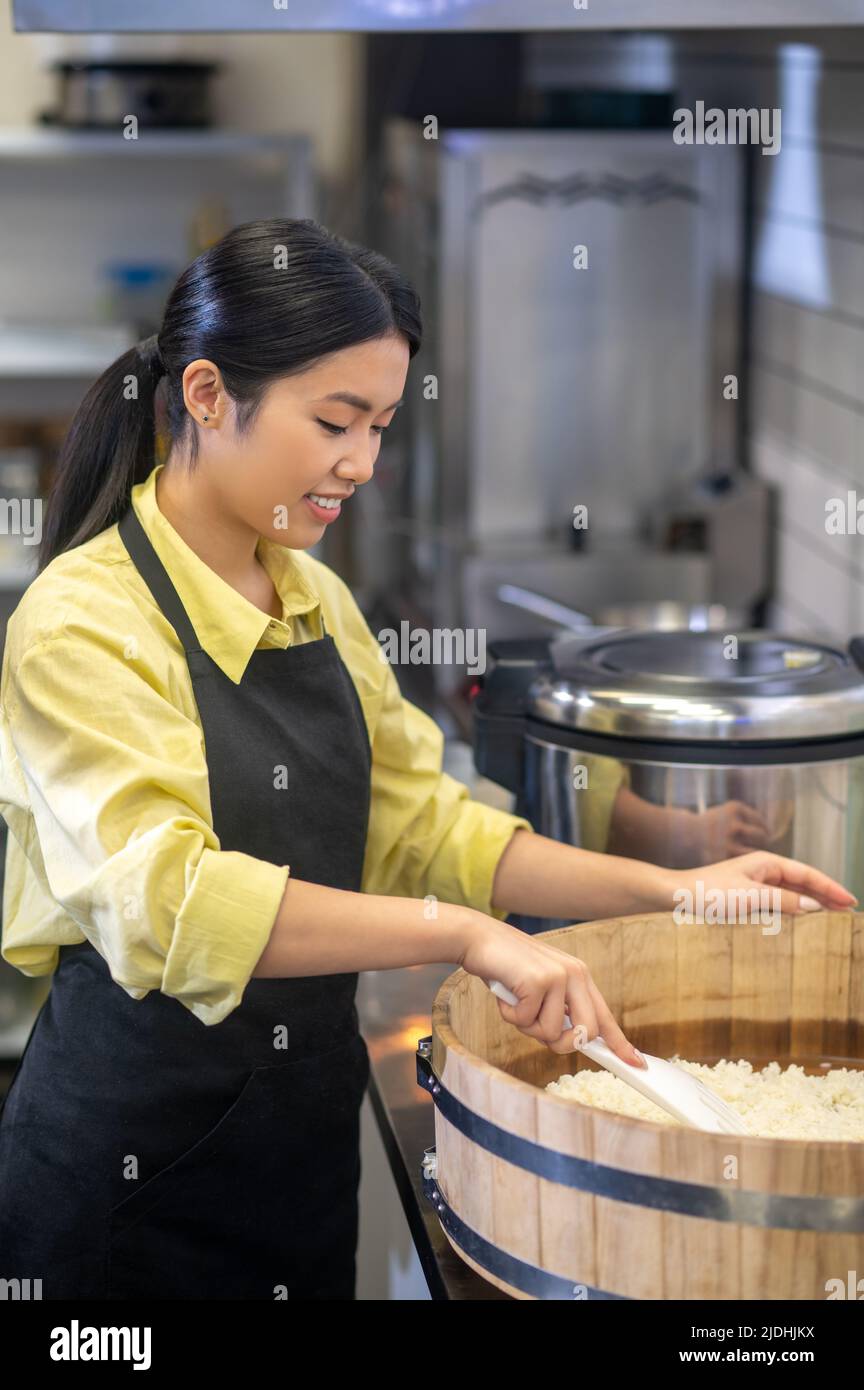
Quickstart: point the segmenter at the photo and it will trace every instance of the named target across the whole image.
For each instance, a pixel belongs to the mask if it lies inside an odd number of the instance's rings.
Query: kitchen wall
[[[864,569],[860,536],[826,531],[826,504],[857,490],[864,499],[864,34],[860,31],[807,31],[654,35],[548,35],[529,40],[533,61],[548,85],[572,83],[603,88],[621,84],[661,91],[673,87],[680,106],[781,108],[781,149],[775,156],[747,150],[753,179],[749,355],[739,387],[744,403],[743,452],[753,469],[776,486],[776,519],[772,537],[776,570],[775,599],[767,618],[773,625],[845,641],[852,631],[864,631]],[[718,410],[723,411],[722,380],[713,383]]]
[[[773,36],[756,37],[709,59],[689,42],[683,67],[687,100],[782,107],[781,150],[776,156],[754,153],[753,289],[748,444],[752,467],[777,486],[775,625],[842,641],[864,628],[864,547],[858,534],[829,534],[825,506],[852,493],[864,499],[864,38],[860,34],[817,38],[812,33],[778,40]]]
[[[835,535],[826,531],[826,504],[855,492],[864,498],[864,48],[822,61],[814,53],[787,61],[781,78],[787,115],[783,149],[769,170],[758,160],[753,359],[754,401],[751,437],[753,465],[781,487],[777,543],[777,621],[844,638],[864,628],[864,569],[861,538],[855,533]]]

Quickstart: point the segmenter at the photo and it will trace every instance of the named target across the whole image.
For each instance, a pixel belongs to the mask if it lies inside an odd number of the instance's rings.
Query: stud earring
[[[207,414],[203,414],[202,419],[205,421],[207,421],[209,417]]]

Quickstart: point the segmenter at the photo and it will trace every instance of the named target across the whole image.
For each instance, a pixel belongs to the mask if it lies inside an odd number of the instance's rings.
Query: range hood
[[[585,8],[576,8],[572,0],[276,0],[254,7],[244,0],[156,0],[32,0],[13,0],[14,27],[17,32],[138,33],[257,31],[342,31],[365,32],[598,30],[635,29],[728,29],[844,26],[864,23],[864,0],[726,0],[718,5],[717,0],[579,0]]]

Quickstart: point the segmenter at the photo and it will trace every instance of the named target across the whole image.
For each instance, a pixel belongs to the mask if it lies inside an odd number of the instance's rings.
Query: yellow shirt
[[[137,1000],[154,988],[178,999],[205,1024],[216,1024],[235,1008],[270,935],[290,869],[220,847],[212,822],[203,735],[183,649],[126,551],[115,525],[54,559],[30,584],[8,624],[0,688],[0,812],[9,825],[3,907],[2,958],[28,976],[48,975],[57,967],[59,946],[89,940],[107,960],[113,979]],[[490,899],[495,868],[514,831],[528,821],[471,800],[466,787],[441,771],[443,735],[433,720],[401,696],[396,678],[344,581],[319,560],[261,538],[258,553],[282,600],[283,618],[270,618],[203,563],[168,522],[156,503],[157,464],[146,481],[134,487],[131,500],[144,528],[172,579],[204,649],[230,679],[239,683],[253,650],[321,637],[321,614],[357,686],[372,747],[370,816],[361,887],[364,892],[459,902],[493,915]]]

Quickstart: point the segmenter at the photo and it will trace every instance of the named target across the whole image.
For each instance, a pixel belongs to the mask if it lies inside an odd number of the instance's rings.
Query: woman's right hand
[[[487,982],[498,979],[519,999],[513,1006],[497,998],[499,1010],[504,1020],[561,1055],[574,1050],[578,1042],[590,1041],[600,1035],[615,1054],[633,1066],[644,1067],[645,1063],[619,1027],[583,961],[509,925],[481,914],[472,923],[460,963],[463,969]],[[572,1027],[565,1030],[564,1013],[570,1016]]]

